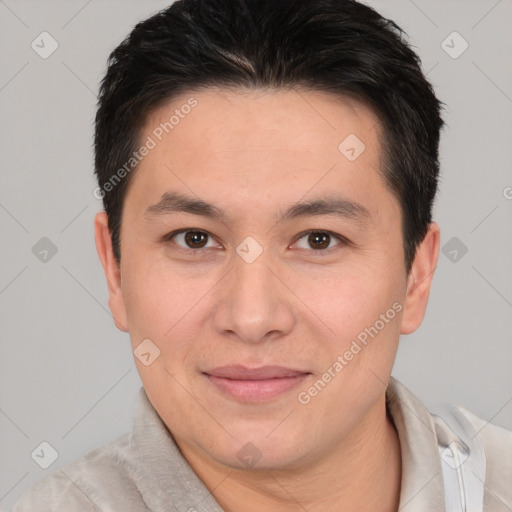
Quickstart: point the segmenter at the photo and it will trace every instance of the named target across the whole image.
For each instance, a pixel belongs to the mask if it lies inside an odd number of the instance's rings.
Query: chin
[[[301,439],[283,432],[273,437],[268,436],[269,429],[263,433],[248,435],[247,431],[242,435],[234,435],[236,441],[232,438],[228,438],[225,443],[221,444],[213,440],[214,445],[211,450],[207,450],[217,462],[234,469],[256,471],[283,470],[297,468],[307,459],[307,452],[308,448]]]

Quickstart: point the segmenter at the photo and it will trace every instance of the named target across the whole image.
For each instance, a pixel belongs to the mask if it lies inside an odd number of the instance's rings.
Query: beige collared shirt
[[[12,512],[84,512],[89,511],[114,512],[223,512],[220,506],[180,453],[172,437],[148,399],[142,387],[139,392],[132,431],[122,436],[115,441],[91,451],[76,461],[56,471],[32,486],[15,505]],[[402,478],[399,512],[441,512],[445,510],[445,495],[441,459],[439,454],[435,420],[419,399],[397,380],[392,377],[386,392],[388,412],[399,434],[402,459]],[[484,512],[512,512],[512,432],[491,424],[463,410],[482,440],[487,458],[484,491]]]

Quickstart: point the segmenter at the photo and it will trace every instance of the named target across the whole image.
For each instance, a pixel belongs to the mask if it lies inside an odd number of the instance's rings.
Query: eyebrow
[[[293,204],[284,212],[280,211],[277,216],[276,223],[297,218],[312,216],[329,215],[359,222],[364,222],[372,218],[368,209],[361,204],[345,198],[335,196],[325,195],[324,196],[303,202]],[[144,216],[150,219],[155,216],[177,213],[189,213],[225,222],[229,219],[226,212],[214,205],[197,198],[174,192],[166,192],[162,196],[160,201],[146,209]]]

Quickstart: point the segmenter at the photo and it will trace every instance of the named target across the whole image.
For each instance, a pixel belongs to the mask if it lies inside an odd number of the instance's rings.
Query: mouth
[[[240,365],[219,367],[204,373],[210,383],[216,387],[223,394],[242,402],[261,402],[273,399],[291,390],[296,387],[308,377],[311,373],[279,366],[268,366],[250,369]]]

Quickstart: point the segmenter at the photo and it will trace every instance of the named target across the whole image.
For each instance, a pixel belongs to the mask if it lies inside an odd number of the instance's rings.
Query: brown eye
[[[301,237],[298,239],[297,244],[300,249],[306,249],[310,250],[321,251],[332,248],[338,245],[342,245],[344,240],[342,237],[326,231],[308,231],[310,232],[303,233]],[[332,245],[333,240],[337,240],[339,243]],[[306,242],[300,242],[304,240]]]
[[[191,248],[203,248],[206,243],[208,236],[206,233],[197,231],[187,231],[184,238],[187,245]]]
[[[330,235],[326,233],[319,232],[309,233],[308,239],[308,243],[315,249],[324,249],[329,246],[330,239]]]
[[[190,229],[188,230],[182,230],[171,233],[164,238],[165,241],[171,241],[181,248],[186,250],[189,249],[193,249],[198,251],[202,249],[206,249],[217,246],[209,234],[203,231]]]

